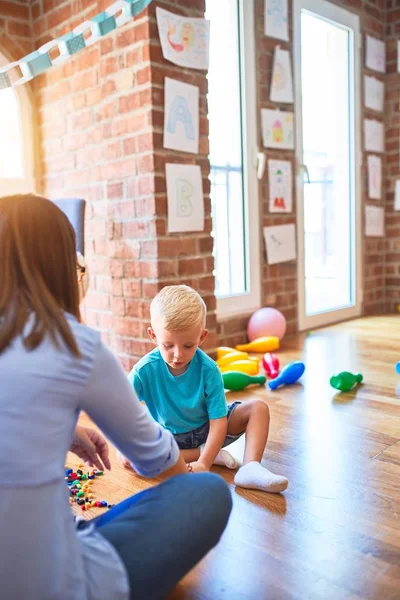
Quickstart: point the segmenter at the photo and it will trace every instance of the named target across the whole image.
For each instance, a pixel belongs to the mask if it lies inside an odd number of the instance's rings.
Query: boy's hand
[[[189,471],[194,473],[207,472],[209,471],[209,467],[208,469],[199,459],[198,461],[192,462],[188,464]]]

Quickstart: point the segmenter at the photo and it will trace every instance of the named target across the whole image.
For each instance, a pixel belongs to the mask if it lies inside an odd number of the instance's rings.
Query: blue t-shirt
[[[221,418],[227,415],[227,408],[222,377],[217,365],[210,357],[198,348],[186,371],[182,375],[173,376],[170,372],[157,347],[141,359],[130,372],[129,378],[140,400],[145,402],[152,416],[155,420],[173,433],[184,433],[195,429],[205,424],[208,420]]]

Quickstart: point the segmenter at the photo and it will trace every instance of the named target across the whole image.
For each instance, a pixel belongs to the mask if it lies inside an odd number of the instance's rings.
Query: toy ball
[[[265,307],[259,309],[250,317],[247,328],[248,339],[252,341],[257,338],[268,336],[276,337],[282,339],[285,334],[287,325],[286,320],[282,313],[276,309],[271,307]]]

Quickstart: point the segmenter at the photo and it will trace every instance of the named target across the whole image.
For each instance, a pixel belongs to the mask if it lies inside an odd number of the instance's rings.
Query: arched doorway
[[[25,85],[0,90],[0,196],[19,193],[36,192],[33,123],[33,107],[29,88]],[[0,65],[3,66],[11,62],[4,54],[0,53]]]

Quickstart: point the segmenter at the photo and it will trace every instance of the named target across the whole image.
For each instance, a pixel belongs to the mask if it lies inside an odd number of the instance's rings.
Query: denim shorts
[[[197,448],[206,442],[209,431],[209,420],[205,424],[189,432],[174,434],[174,437],[180,449],[192,449]],[[229,445],[241,437],[246,432],[244,431],[236,435],[227,435],[222,445],[224,447]],[[228,406],[228,410],[227,419],[229,420],[234,411],[241,402],[236,401],[229,405]]]

